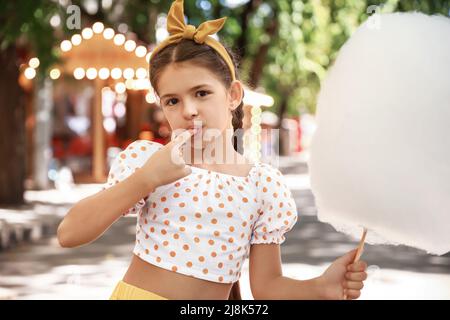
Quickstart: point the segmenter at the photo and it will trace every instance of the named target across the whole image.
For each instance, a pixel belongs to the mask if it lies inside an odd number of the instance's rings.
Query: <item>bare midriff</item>
[[[171,300],[178,300],[182,299],[191,300],[227,300],[232,286],[232,283],[219,283],[201,279],[164,269],[144,261],[134,254],[131,263],[123,279],[124,282],[137,287],[154,293]]]

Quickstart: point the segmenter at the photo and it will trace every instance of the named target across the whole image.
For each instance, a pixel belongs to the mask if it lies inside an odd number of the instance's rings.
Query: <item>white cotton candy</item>
[[[319,220],[331,224],[339,231],[349,234],[355,239],[360,239],[364,226],[368,229],[366,242],[372,244],[402,244],[422,249],[430,253],[441,255],[450,251],[450,19],[442,16],[429,16],[418,13],[395,13],[376,16],[362,24],[341,49],[337,58],[321,88],[317,109],[317,129],[312,140],[309,164],[312,191],[315,197]]]

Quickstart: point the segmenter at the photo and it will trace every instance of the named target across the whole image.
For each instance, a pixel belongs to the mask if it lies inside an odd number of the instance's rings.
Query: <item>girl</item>
[[[366,276],[366,262],[353,263],[355,249],[338,259],[318,278],[302,281],[282,276],[280,253],[280,245],[285,239],[284,235],[298,221],[295,202],[279,171],[270,165],[259,162],[251,163],[240,154],[236,141],[227,137],[228,131],[242,127],[243,86],[236,76],[236,66],[231,53],[210,35],[220,31],[225,18],[204,23],[197,28],[184,25],[183,1],[174,1],[167,18],[170,37],[154,50],[151,59],[150,79],[172,131],[184,131],[165,146],[154,142],[139,140],[132,143],[114,159],[104,190],[79,202],[71,209],[58,228],[58,240],[63,247],[75,247],[95,240],[120,217],[132,213],[137,213],[136,240],[131,263],[123,279],[117,285],[110,299],[241,299],[238,282],[245,259],[249,257],[251,290],[255,299],[344,299],[358,298]],[[218,161],[195,163],[206,158],[209,151],[216,160],[218,154],[231,155],[234,161],[225,163]],[[206,136],[211,129],[218,133],[208,143]]]

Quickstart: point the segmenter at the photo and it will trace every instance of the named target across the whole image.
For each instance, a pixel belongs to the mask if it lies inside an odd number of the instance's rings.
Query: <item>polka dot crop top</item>
[[[246,177],[230,175],[192,166],[191,174],[169,184],[160,186],[129,209],[122,215],[137,214],[135,246],[133,252],[145,261],[159,267],[190,276],[219,283],[233,283],[240,279],[242,265],[250,252],[250,245],[255,244],[283,243],[285,239],[284,234],[291,229],[297,220],[296,204],[279,170],[268,164],[256,162]],[[114,159],[104,189],[122,181],[143,165],[150,158],[152,154],[164,146],[158,143],[144,140],[137,140],[131,144]]]

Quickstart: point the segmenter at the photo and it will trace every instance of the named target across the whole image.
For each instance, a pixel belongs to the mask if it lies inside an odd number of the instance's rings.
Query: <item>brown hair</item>
[[[170,45],[164,48],[155,55],[151,57],[150,80],[152,86],[156,91],[158,78],[166,66],[173,63],[188,61],[198,66],[204,67],[214,74],[224,85],[227,89],[231,86],[232,76],[230,71],[226,63],[216,51],[207,45],[198,44],[191,40],[183,39],[179,43]],[[234,149],[238,152],[243,153],[242,146],[242,131],[235,132],[237,129],[242,128],[243,108],[243,100],[238,107],[232,111],[232,123],[234,131],[233,140]],[[236,281],[232,286],[228,300],[242,300],[240,290],[239,281]],[[230,49],[224,46],[231,58],[234,64],[236,77],[238,80],[237,64],[237,58]]]
[[[232,76],[230,71],[226,63],[216,51],[207,45],[202,44],[198,44],[191,40],[183,39],[178,43],[170,45],[164,48],[151,57],[150,80],[152,86],[157,92],[157,84],[158,78],[166,66],[172,63],[183,62],[188,61],[198,66],[206,68],[216,76],[224,85],[227,89],[231,86]],[[234,132],[233,139],[234,150],[242,154],[243,152],[242,135],[242,131],[235,130],[242,128],[243,110],[243,100],[238,107],[232,111],[232,123]],[[234,64],[236,77],[238,80],[237,64],[238,66],[237,58],[230,49],[224,46],[231,58]]]

